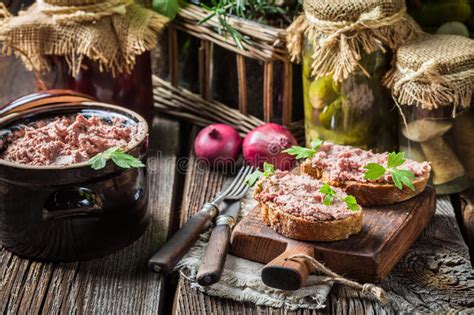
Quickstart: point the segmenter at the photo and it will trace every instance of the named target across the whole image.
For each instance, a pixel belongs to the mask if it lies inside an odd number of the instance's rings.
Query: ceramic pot
[[[9,250],[23,257],[51,261],[69,261],[89,259],[107,255],[130,244],[141,236],[150,220],[147,208],[148,194],[146,168],[120,169],[110,159],[102,170],[93,170],[86,162],[64,166],[36,166],[17,164],[0,159],[0,241]],[[138,140],[130,143],[125,152],[144,161],[148,144],[148,127],[144,119],[136,113],[122,107],[90,101],[77,102],[76,98],[70,103],[41,102],[42,106],[23,106],[21,111],[11,110],[0,116],[0,132],[20,123],[26,123],[49,117],[80,113],[99,115],[105,117],[119,117],[131,123],[143,123]],[[38,98],[32,98],[37,102]]]

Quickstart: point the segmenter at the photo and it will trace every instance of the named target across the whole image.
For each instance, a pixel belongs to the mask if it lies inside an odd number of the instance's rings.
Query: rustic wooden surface
[[[365,208],[363,212],[362,228],[361,232],[344,240],[336,242],[305,242],[290,239],[279,234],[261,221],[261,207],[254,208],[235,228],[232,237],[232,247],[231,252],[237,256],[267,264],[265,271],[272,270],[270,277],[281,288],[285,288],[286,284],[297,282],[298,274],[291,272],[286,265],[291,264],[291,268],[296,268],[300,265],[305,268],[306,264],[287,260],[288,256],[299,252],[308,253],[333,271],[343,275],[350,275],[351,279],[367,282],[373,282],[384,278],[405,254],[431,220],[436,208],[436,199],[434,189],[428,187],[424,192],[413,198],[404,202],[393,205]],[[274,260],[278,255],[278,260]]]
[[[159,117],[155,122],[149,166],[152,193],[150,207],[153,214],[152,223],[143,237],[132,245],[108,257],[84,262],[62,264],[42,263],[22,259],[1,248],[0,253],[0,312],[5,314],[68,313],[114,313],[127,314],[167,312],[168,308],[164,303],[174,296],[173,311],[177,314],[294,314],[309,314],[309,311],[290,312],[207,296],[191,289],[186,281],[180,278],[176,292],[172,286],[163,287],[163,278],[147,269],[147,260],[159,247],[176,225],[181,224],[220,188],[226,176],[221,173],[207,170],[193,156],[190,144],[196,132],[189,133],[185,126],[175,121]],[[327,308],[319,313],[343,314],[354,313],[394,313],[398,306],[408,310],[434,310],[463,309],[467,312],[474,306],[473,283],[474,276],[468,259],[467,249],[455,220],[452,208],[448,202],[444,204],[429,227],[387,280],[382,283],[383,287],[391,292],[396,303],[383,307],[372,301],[363,298],[359,294],[341,287],[334,287],[327,302]],[[0,95],[2,103],[33,90],[34,79],[29,75],[21,72],[17,62],[11,59],[0,59],[0,72],[12,76],[0,82]]]

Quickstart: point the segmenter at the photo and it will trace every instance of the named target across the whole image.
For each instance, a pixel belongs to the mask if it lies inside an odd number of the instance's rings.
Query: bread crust
[[[361,232],[362,224],[363,213],[362,209],[356,212],[354,216],[350,216],[343,219],[319,221],[312,221],[297,217],[280,210],[275,204],[271,202],[260,203],[262,218],[264,223],[268,225],[279,234],[292,239],[304,241],[334,241],[346,239],[351,235]]]
[[[320,180],[329,182],[331,186],[342,188],[346,193],[354,196],[359,204],[363,206],[379,206],[392,204],[408,200],[424,191],[429,179],[430,174],[427,173],[417,179],[412,183],[415,187],[415,192],[405,186],[400,190],[393,184],[367,183],[363,183],[352,181],[343,182],[343,183],[335,181],[328,181],[327,174],[325,174],[323,170],[313,167],[310,160],[307,160],[300,165],[300,171]]]

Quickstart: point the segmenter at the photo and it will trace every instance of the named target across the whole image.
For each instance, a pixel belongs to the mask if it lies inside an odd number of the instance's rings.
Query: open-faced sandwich
[[[319,141],[312,142],[312,148],[291,147],[287,152],[301,158],[306,158],[301,165],[301,172],[340,188],[357,199],[358,203],[364,206],[387,205],[407,200],[417,195],[423,191],[429,179],[431,167],[427,161],[421,163],[405,158],[404,153],[375,153],[357,148]]]
[[[294,239],[308,241],[333,241],[346,239],[351,235],[360,232],[362,225],[362,209],[353,196],[348,195],[339,188],[332,187],[306,174],[297,174],[286,171],[270,171],[266,170],[265,175],[261,175],[255,186],[254,197],[260,203],[263,221],[281,235]]]

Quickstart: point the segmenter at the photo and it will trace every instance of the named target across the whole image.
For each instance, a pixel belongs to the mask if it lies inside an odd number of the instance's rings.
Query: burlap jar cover
[[[403,121],[402,130],[404,137],[412,141],[411,150],[415,150],[414,144],[418,143],[425,159],[431,161],[433,172],[433,185],[445,185],[443,188],[437,186],[437,191],[443,193],[450,193],[466,188],[458,183],[459,189],[453,184],[452,188],[448,184],[465,176],[474,180],[474,151],[472,138],[474,134],[474,113],[465,110],[470,108],[472,101],[472,91],[474,87],[474,40],[460,36],[448,35],[427,35],[422,39],[400,47],[394,57],[393,68],[385,77],[385,84],[391,88],[393,98],[399,107]],[[416,109],[417,116],[413,117],[406,117],[405,112],[412,112]],[[449,119],[448,112],[456,119]],[[450,135],[447,139],[443,136],[449,132]]]
[[[334,80],[341,82],[347,78],[358,69],[364,70],[359,63],[362,52],[369,53],[379,50],[384,51],[388,48],[395,49],[401,44],[418,36],[421,32],[420,28],[412,18],[406,14],[405,0],[304,0],[304,14],[297,18],[288,29],[288,48],[294,61],[300,61],[305,39],[312,45],[313,52],[312,75],[317,78],[332,75]]]
[[[167,18],[142,7],[131,0],[37,0],[37,2],[17,16],[12,16],[1,2],[0,5],[0,40],[4,54],[16,53],[21,57],[28,69],[41,72],[48,69],[47,57],[53,55],[64,56],[71,71],[72,75],[78,75],[84,56],[98,63],[101,70],[105,70],[115,73],[130,73],[134,66],[137,56],[157,45],[157,34],[167,22]]]
[[[472,91],[474,84],[474,40],[460,36],[450,35],[426,35],[423,39],[410,43],[399,48],[394,59],[394,68],[386,75],[385,84],[391,88],[394,99],[400,106],[413,105],[430,110],[445,106],[452,106],[454,116],[458,107],[467,108],[471,105]]]

